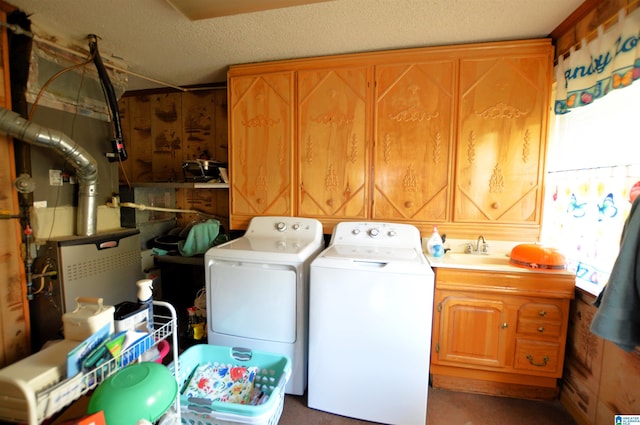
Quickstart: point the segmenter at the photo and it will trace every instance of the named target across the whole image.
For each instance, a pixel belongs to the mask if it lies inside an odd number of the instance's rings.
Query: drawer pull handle
[[[539,326],[537,330],[539,330],[537,331],[541,333],[544,332],[544,327],[540,326],[540,328]]]
[[[545,367],[547,364],[549,360],[549,358],[548,356],[544,356],[543,361],[542,363],[538,363],[534,362],[533,357],[533,356],[529,354],[526,357],[531,365],[539,367]]]
[[[546,316],[547,312],[545,310],[541,310],[539,313],[540,316],[542,317]]]

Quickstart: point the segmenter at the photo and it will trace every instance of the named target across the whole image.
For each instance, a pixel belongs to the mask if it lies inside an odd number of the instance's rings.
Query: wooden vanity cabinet
[[[230,225],[232,229],[246,228],[252,217],[269,215],[280,216],[290,216],[294,214],[293,175],[293,154],[294,72],[264,72],[257,74],[240,74],[229,77],[228,84],[229,112],[229,150],[230,202]]]
[[[445,268],[435,268],[436,279],[432,336],[431,370],[433,386],[457,390],[530,398],[555,398],[558,393],[558,378],[562,377],[562,372],[570,304],[574,289],[574,276],[567,273],[510,272]]]

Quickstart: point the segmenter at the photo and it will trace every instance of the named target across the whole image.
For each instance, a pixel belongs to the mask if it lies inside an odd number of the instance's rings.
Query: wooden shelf
[[[229,189],[229,183],[211,182],[138,182],[136,183],[131,183],[131,187],[141,187],[164,188],[175,188],[198,189]]]

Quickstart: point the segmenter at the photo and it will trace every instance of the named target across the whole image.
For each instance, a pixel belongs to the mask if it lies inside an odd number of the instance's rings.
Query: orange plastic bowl
[[[537,244],[519,244],[513,248],[510,254],[510,264],[519,267],[540,270],[565,270],[567,267],[565,256],[557,249]]]

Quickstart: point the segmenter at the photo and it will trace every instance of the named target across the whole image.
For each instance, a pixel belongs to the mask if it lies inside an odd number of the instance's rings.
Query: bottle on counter
[[[190,339],[195,339],[195,328],[198,322],[198,319],[196,313],[196,307],[192,306],[187,308],[188,317],[186,333],[186,337]]]
[[[427,250],[429,254],[434,257],[440,257],[444,255],[444,246],[443,241],[436,227],[434,226],[432,234],[427,242]]]
[[[141,279],[136,282],[138,289],[137,296],[138,300],[138,304],[148,310],[147,330],[150,334],[154,332],[153,304],[152,279]]]

